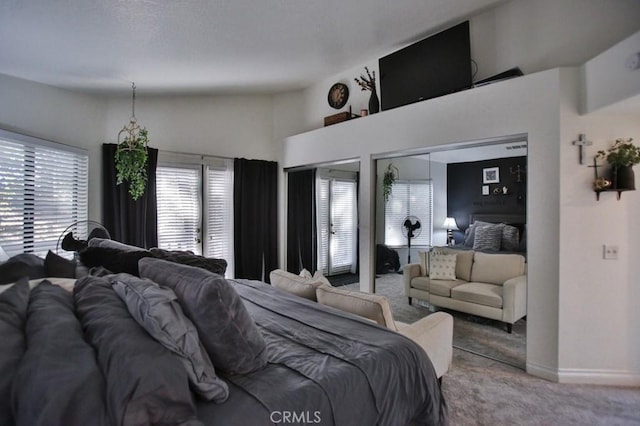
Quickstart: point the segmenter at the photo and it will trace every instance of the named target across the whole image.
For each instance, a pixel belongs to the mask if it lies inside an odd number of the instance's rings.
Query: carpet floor
[[[452,367],[444,377],[442,387],[449,409],[451,425],[488,425],[640,425],[640,388],[587,385],[559,384],[534,377],[524,371],[525,360],[526,322],[521,320],[514,325],[513,334],[509,335],[501,323],[451,311],[446,311],[454,315],[454,346]],[[408,304],[400,274],[384,274],[376,279],[376,292],[387,296],[396,320],[410,323],[430,313],[428,307]],[[356,283],[344,287],[356,291],[360,285]],[[501,361],[478,355],[472,352],[480,352]]]

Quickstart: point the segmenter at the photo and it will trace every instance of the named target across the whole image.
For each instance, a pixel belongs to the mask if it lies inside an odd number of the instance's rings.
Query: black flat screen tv
[[[424,39],[379,59],[379,67],[381,98],[381,110],[386,110],[416,102],[445,95],[472,87],[471,56],[470,50],[469,21],[460,24]]]

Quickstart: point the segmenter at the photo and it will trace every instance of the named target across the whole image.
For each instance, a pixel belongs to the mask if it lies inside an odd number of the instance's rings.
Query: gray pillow
[[[473,248],[474,250],[495,251],[499,251],[502,237],[502,229],[498,226],[479,226],[475,228],[475,235]]]
[[[519,247],[519,232],[518,228],[510,225],[505,224],[502,229],[501,244],[501,250],[506,251],[518,251]]]
[[[64,258],[56,254],[49,250],[45,258],[44,265],[46,277],[73,278],[75,278],[76,270],[76,264],[75,262]]]
[[[227,384],[216,376],[215,370],[206,352],[202,346],[196,329],[192,322],[185,316],[178,302],[175,294],[171,289],[162,287],[148,279],[142,279],[126,274],[119,274],[108,277],[114,290],[125,303],[133,318],[153,337],[178,356],[185,367],[191,384],[194,391],[207,400],[212,400],[218,403],[225,402],[229,395],[229,390]]]
[[[0,425],[10,425],[14,423],[11,405],[11,397],[12,383],[21,359],[26,351],[26,341],[24,333],[30,291],[27,279],[25,277],[0,294],[0,336],[2,336],[2,343],[0,347]]]
[[[264,367],[267,362],[267,351],[264,339],[244,305],[242,300],[233,288],[222,276],[203,269],[152,258],[144,258],[139,261],[140,276],[172,289],[176,294],[183,311],[195,324],[202,342],[216,368],[228,374],[246,374]]]
[[[45,260],[31,253],[23,253],[14,256],[0,265],[0,284],[6,284],[13,283],[25,277],[29,279],[45,278]]]
[[[225,259],[212,258],[208,258],[184,251],[172,251],[156,248],[152,248],[150,251],[153,256],[157,258],[191,266],[199,267],[208,271],[222,275],[224,275],[227,267],[227,263]]]

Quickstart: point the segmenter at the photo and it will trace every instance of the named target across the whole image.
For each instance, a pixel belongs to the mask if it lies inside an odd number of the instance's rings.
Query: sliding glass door
[[[355,273],[357,269],[357,180],[356,176],[342,177],[335,177],[319,174],[316,183],[318,250],[318,269],[326,275],[334,275],[348,272]]]
[[[170,160],[179,160],[183,162],[160,161],[157,170],[158,230],[158,247],[169,250],[187,250],[199,255],[225,259],[228,263],[226,277],[234,277],[233,256],[233,161],[229,160],[180,155],[179,157],[163,154]]]

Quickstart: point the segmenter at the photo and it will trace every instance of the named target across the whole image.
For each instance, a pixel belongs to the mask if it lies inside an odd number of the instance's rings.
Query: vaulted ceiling
[[[137,0],[3,0],[0,4],[0,73],[69,89],[93,93],[116,93],[129,91],[131,82],[135,81],[140,91],[151,93],[271,93],[305,87],[319,79],[367,61],[468,18],[506,0]]]

